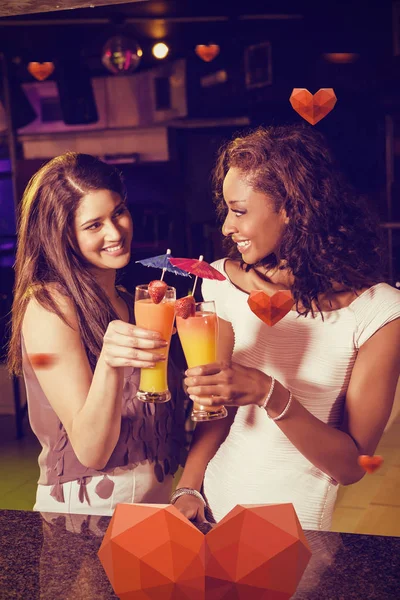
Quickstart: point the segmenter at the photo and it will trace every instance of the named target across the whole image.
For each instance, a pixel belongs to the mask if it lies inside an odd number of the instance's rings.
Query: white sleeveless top
[[[255,368],[275,377],[282,385],[288,388],[299,402],[317,418],[333,427],[340,427],[346,393],[358,349],[381,327],[400,316],[400,291],[385,283],[374,285],[356,298],[349,306],[331,312],[317,313],[299,316],[297,311],[291,311],[273,327],[269,327],[253,314],[247,303],[248,294],[238,289],[227,278],[224,282],[203,279],[202,291],[204,300],[215,300],[218,316],[232,324],[235,337],[233,360],[241,365]],[[329,529],[338,487],[335,481],[312,464],[297,450],[274,422],[256,404],[239,408],[229,434],[207,467],[204,483],[204,491],[217,522],[237,504],[292,503],[304,529]],[[225,275],[224,264],[226,259],[215,261],[212,265]]]

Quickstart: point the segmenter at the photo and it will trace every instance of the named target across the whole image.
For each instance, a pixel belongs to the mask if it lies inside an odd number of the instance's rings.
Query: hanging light
[[[29,62],[27,66],[27,70],[33,77],[39,81],[43,81],[47,79],[54,71],[55,67],[53,62]]]
[[[168,45],[163,42],[159,42],[155,44],[154,45],[152,49],[152,53],[154,57],[161,60],[165,58],[168,54],[169,53],[169,49]]]
[[[142,50],[137,42],[134,40],[125,36],[119,35],[110,38],[103,47],[102,56],[102,63],[112,74],[127,74],[133,72],[138,66],[143,55]]]

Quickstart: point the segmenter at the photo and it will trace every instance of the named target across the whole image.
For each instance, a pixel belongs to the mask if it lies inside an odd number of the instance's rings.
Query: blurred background
[[[118,165],[124,175],[135,226],[132,263],[121,276],[121,283],[130,291],[154,275],[133,261],[172,250],[175,256],[198,257],[201,253],[208,262],[222,256],[221,237],[213,206],[210,176],[219,146],[235,134],[260,125],[303,122],[288,100],[294,88],[306,88],[313,94],[321,88],[333,88],[337,98],[336,108],[314,127],[323,132],[348,178],[377,211],[386,239],[388,283],[397,286],[400,279],[400,2],[350,0],[346,2],[263,0],[230,1],[140,0],[122,3],[118,0],[2,0],[0,9],[0,343],[2,348],[0,370],[0,508],[31,508],[36,484],[38,447],[27,425],[24,391],[18,380],[9,379],[3,363],[12,296],[17,206],[29,178],[47,160],[68,150],[86,152]],[[378,451],[385,456],[385,466],[376,474],[341,492],[335,516],[338,530],[400,535],[400,423],[394,413]],[[186,295],[187,281],[168,275],[166,279]]]

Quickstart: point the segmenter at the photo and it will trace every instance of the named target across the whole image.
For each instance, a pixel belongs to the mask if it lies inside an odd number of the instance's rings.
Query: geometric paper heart
[[[174,592],[182,599],[204,600],[205,540],[203,534],[172,505],[136,504],[117,504],[98,553],[101,562],[117,596],[129,600],[149,598],[156,600],[173,597]]]
[[[294,110],[307,121],[311,124],[314,125],[324,118],[334,107],[337,101],[333,88],[322,88],[313,95],[306,89],[301,88],[294,88],[290,97],[290,102]]]
[[[220,51],[220,47],[216,44],[210,44],[206,45],[200,44],[195,47],[195,52],[203,61],[207,62],[211,62],[218,55]]]
[[[206,536],[206,600],[228,599],[248,600],[259,598],[271,600],[289,600],[294,594],[311,556],[311,552],[292,504],[278,504],[274,505],[238,505],[227,514]]]
[[[269,326],[273,326],[278,322],[290,311],[294,304],[294,300],[290,290],[281,290],[270,296],[264,290],[251,291],[247,302],[253,313]]]
[[[309,560],[311,553],[292,504],[264,505],[238,505],[204,535],[172,505],[130,504],[118,504],[112,517],[98,553],[99,558],[117,596],[125,600],[174,600],[219,600],[267,598],[271,600],[289,600],[295,591]]]
[[[382,465],[383,461],[383,457],[378,455],[371,456],[367,455],[360,455],[358,458],[358,463],[366,472],[370,474],[376,471]]]
[[[27,69],[31,75],[37,79],[37,80],[42,81],[48,78],[53,72],[55,68],[53,62],[30,62],[27,67]]]

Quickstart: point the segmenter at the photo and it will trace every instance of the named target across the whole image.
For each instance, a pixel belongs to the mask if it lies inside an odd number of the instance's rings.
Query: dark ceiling
[[[376,1],[354,0],[341,1],[303,0],[250,0],[240,3],[230,0],[134,0],[124,3],[118,0],[2,0],[0,4],[0,27],[3,35],[8,28],[19,26],[64,26],[72,24],[79,25],[103,26],[109,24],[124,24],[136,28],[140,34],[153,38],[170,37],[181,27],[194,26],[202,26],[203,30],[228,23],[240,23],[242,27],[262,23],[266,29],[279,27],[281,23],[305,20],[314,27],[314,33],[335,33],[339,42],[339,37],[345,37],[344,43],[349,44],[353,37],[356,44],[360,35],[369,36],[372,44],[380,29],[381,36],[388,35],[389,31],[382,30],[391,18],[391,0]]]
[[[246,0],[240,4],[232,0],[141,0],[125,3],[115,0],[37,0],[0,0],[0,15],[10,14],[0,18],[0,51],[10,58],[21,62],[53,60],[65,56],[79,55],[86,63],[94,75],[106,74],[101,62],[102,47],[109,37],[120,32],[137,40],[145,52],[139,69],[151,67],[157,62],[151,55],[150,49],[155,40],[165,40],[171,46],[170,59],[192,56],[195,44],[214,42],[221,45],[221,54],[233,56],[237,48],[264,40],[270,41],[276,58],[295,68],[298,61],[307,61],[311,55],[319,55],[325,52],[355,52],[369,61],[371,69],[392,55],[391,1],[346,0],[347,2],[315,0]]]
[[[58,10],[74,9],[78,8],[99,6],[104,5],[123,4],[126,0],[51,0],[2,0],[0,7],[0,16],[24,15],[32,13],[43,13]],[[144,2],[148,0],[131,0],[131,2]]]
[[[313,93],[322,87],[333,87],[339,100],[332,117],[321,123],[320,130],[328,132],[349,165],[354,158],[354,144],[342,140],[357,140],[360,158],[365,164],[360,181],[366,189],[374,187],[375,123],[388,109],[400,111],[400,10],[392,33],[392,4],[390,0],[244,0],[240,3],[236,0],[146,0],[121,3],[117,0],[50,0],[44,1],[0,0],[0,51],[7,59],[9,77],[16,95],[21,83],[33,80],[26,67],[28,62],[54,60],[56,68],[51,78],[60,83],[62,70],[69,63],[88,67],[91,76],[111,76],[101,62],[103,45],[112,36],[121,32],[139,42],[144,52],[137,71],[151,68],[158,63],[151,55],[151,47],[156,40],[165,40],[170,46],[169,60],[185,57],[188,67],[188,118],[250,116],[253,122],[289,121],[294,117],[288,99],[294,87],[305,87]],[[272,60],[272,84],[260,89],[246,90],[244,83],[244,55],[247,47],[261,41],[270,41]],[[221,48],[220,55],[211,63],[203,63],[194,53],[195,44],[217,42]],[[229,73],[226,84],[202,89],[200,79],[219,70]],[[326,61],[325,53],[355,53],[356,62],[348,64],[333,64]],[[397,46],[398,56],[393,55]]]

